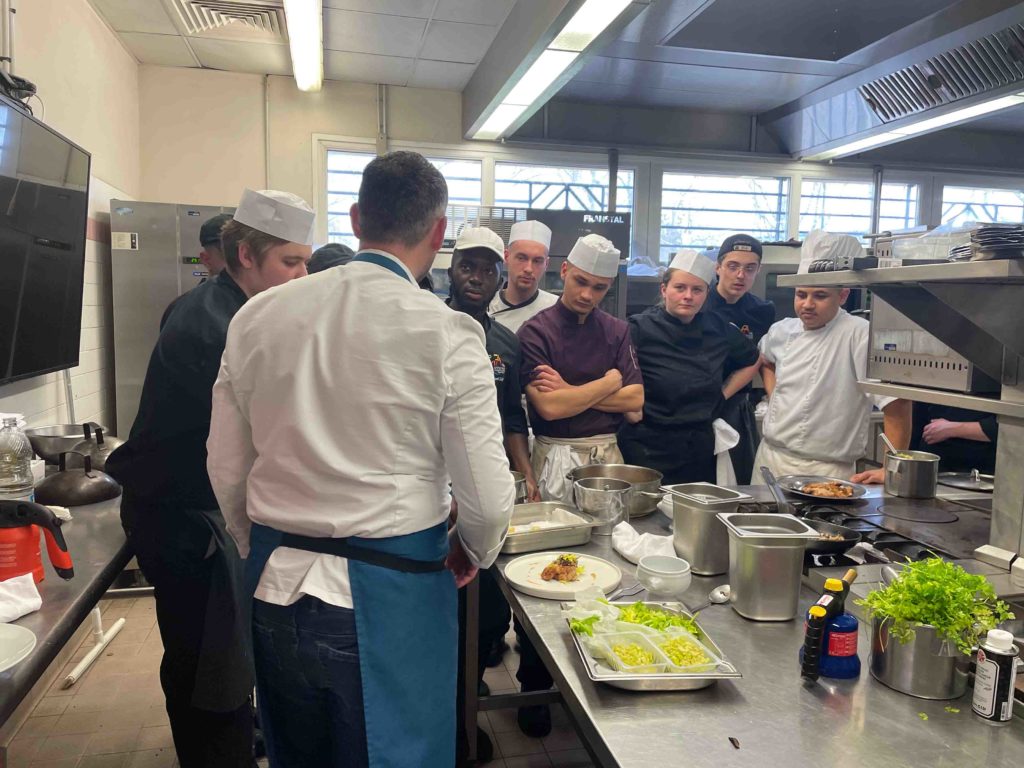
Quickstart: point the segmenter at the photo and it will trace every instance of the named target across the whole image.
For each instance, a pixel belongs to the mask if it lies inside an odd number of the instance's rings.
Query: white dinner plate
[[[553,581],[545,581],[540,577],[544,568],[564,552],[550,551],[525,555],[511,561],[505,566],[504,573],[506,580],[516,589],[525,594],[541,598],[564,600],[571,599],[577,591],[596,585],[608,594],[619,585],[622,575],[621,570],[615,564],[600,558],[583,554],[579,554],[579,563],[585,569],[577,581],[568,583]]]
[[[32,631],[22,626],[11,624],[0,624],[0,672],[7,670],[26,658],[36,646],[36,636]]]

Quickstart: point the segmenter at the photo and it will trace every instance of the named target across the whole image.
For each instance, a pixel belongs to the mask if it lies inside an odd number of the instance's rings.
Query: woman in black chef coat
[[[754,344],[718,314],[702,311],[714,273],[714,261],[692,251],[678,252],[662,279],[662,303],[628,319],[643,379],[645,400],[642,413],[627,414],[627,423],[618,432],[618,444],[626,462],[662,471],[665,484],[716,480],[715,439],[713,425],[725,400],[748,384],[759,368],[760,356]],[[724,369],[735,371],[723,382]]]

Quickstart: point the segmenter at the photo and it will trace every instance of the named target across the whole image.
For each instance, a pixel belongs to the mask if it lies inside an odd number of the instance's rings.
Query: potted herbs
[[[871,673],[879,681],[901,692],[927,699],[948,699],[960,697],[966,689],[971,652],[988,630],[1013,617],[1005,603],[998,599],[991,585],[983,576],[971,574],[958,565],[934,557],[926,560],[904,564],[899,575],[888,584],[855,602],[865,608],[872,623]]]

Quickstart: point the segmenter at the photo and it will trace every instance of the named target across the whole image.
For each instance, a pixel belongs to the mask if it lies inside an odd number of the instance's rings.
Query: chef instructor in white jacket
[[[842,307],[849,295],[849,289],[819,286],[796,287],[794,297],[795,318],[786,318],[772,325],[759,344],[763,359],[762,376],[769,399],[754,467],[768,466],[777,476],[795,474],[820,475],[871,483],[883,482],[881,469],[854,475],[856,461],[867,452],[872,405],[884,413],[884,431],[898,449],[908,447],[911,427],[911,402],[863,393],[856,383],[866,377],[870,338],[868,321],[848,314]],[[807,274],[810,262],[837,252],[863,256],[862,246],[851,236],[816,231],[809,234],[803,245],[799,274]]]
[[[272,766],[386,766],[398,768],[449,768],[454,764],[457,636],[456,590],[493,562],[503,542],[514,502],[514,488],[505,454],[491,368],[481,326],[466,314],[454,312],[416,285],[430,268],[445,235],[447,188],[442,175],[418,153],[395,151],[368,164],[351,215],[360,251],[344,269],[329,270],[251,301],[233,320],[214,394],[213,419],[208,447],[210,476],[231,534],[246,562],[253,593],[253,632],[257,687]],[[448,533],[449,480],[459,506],[458,524]]]

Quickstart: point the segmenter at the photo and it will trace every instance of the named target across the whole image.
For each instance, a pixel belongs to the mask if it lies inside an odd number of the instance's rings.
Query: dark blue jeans
[[[259,712],[272,768],[366,768],[368,764],[358,646],[354,611],[334,606],[306,595],[291,606],[278,606],[258,600],[253,601],[253,636]]]

